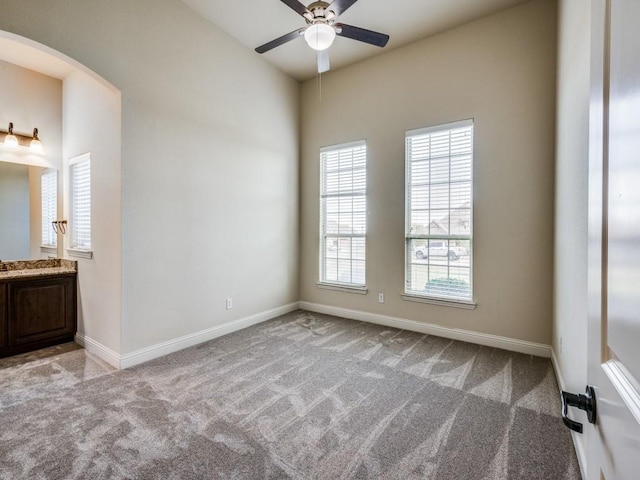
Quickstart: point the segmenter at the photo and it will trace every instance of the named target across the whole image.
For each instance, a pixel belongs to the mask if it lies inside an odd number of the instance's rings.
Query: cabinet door
[[[42,278],[9,283],[8,292],[9,299],[8,318],[8,334],[10,346],[16,346],[59,337],[70,336],[75,333],[75,309],[76,305],[75,290],[75,277],[44,277]]]
[[[0,353],[7,345],[7,317],[6,319],[7,311],[7,297],[6,293],[7,287],[5,283],[0,283]]]

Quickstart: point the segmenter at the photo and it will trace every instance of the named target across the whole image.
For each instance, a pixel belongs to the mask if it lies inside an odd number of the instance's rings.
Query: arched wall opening
[[[83,65],[63,54],[33,40],[0,30],[0,60],[8,68],[0,68],[0,84],[21,78],[29,78],[29,71],[34,72],[34,85],[49,85],[51,90],[45,104],[38,104],[38,91],[17,91],[5,96],[0,96],[0,125],[13,121],[23,130],[39,126],[41,139],[45,149],[45,156],[14,155],[0,150],[0,161],[26,165],[29,170],[30,201],[33,206],[30,210],[31,239],[29,249],[31,258],[45,258],[52,253],[39,248],[40,229],[39,188],[39,173],[42,167],[55,168],[58,172],[58,219],[69,218],[69,160],[85,153],[91,153],[91,258],[74,256],[70,248],[68,236],[60,236],[56,256],[78,261],[78,326],[77,341],[108,362],[118,367],[122,344],[122,246],[121,181],[121,94],[118,89]],[[56,81],[61,82],[56,92]]]

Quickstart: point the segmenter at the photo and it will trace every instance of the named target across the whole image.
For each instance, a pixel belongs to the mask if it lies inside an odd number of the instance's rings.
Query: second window
[[[320,220],[320,283],[324,283],[355,287],[365,287],[366,261],[366,145],[364,141],[322,148],[320,153],[321,171]]]

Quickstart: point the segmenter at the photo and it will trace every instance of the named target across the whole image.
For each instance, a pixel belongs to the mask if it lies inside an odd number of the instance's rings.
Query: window
[[[70,245],[72,249],[91,250],[91,176],[90,155],[86,154],[75,158],[70,161],[70,200],[71,234]]]
[[[406,135],[406,231],[405,235],[406,267],[406,280],[405,291],[406,295],[466,303],[472,303],[472,205],[473,121],[467,120],[440,126],[410,131]]]
[[[324,148],[320,152],[321,169],[320,222],[320,282],[350,287],[365,287],[366,206],[366,145],[364,141]]]
[[[57,235],[53,227],[53,222],[57,220],[57,171],[52,169],[48,169],[43,171],[41,178],[41,196],[42,246],[57,246]]]

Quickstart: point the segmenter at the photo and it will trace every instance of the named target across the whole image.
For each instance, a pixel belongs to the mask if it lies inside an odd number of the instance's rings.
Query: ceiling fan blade
[[[305,30],[305,28],[300,28],[271,41],[265,44],[260,46],[255,49],[256,52],[261,54],[266,52],[274,48],[297,38],[300,37]]]
[[[358,0],[335,0],[329,5],[328,9],[334,12],[336,16],[340,15],[354,4]]]
[[[306,14],[310,14],[310,13],[306,6],[301,3],[297,0],[280,0],[284,3],[299,14],[299,15],[303,16]]]
[[[317,50],[317,59],[318,73],[322,73],[326,72],[330,70],[329,53],[329,49]]]
[[[340,23],[336,23],[335,26],[337,35],[356,40],[383,48],[387,43],[389,39],[389,35],[384,34],[362,28]]]

